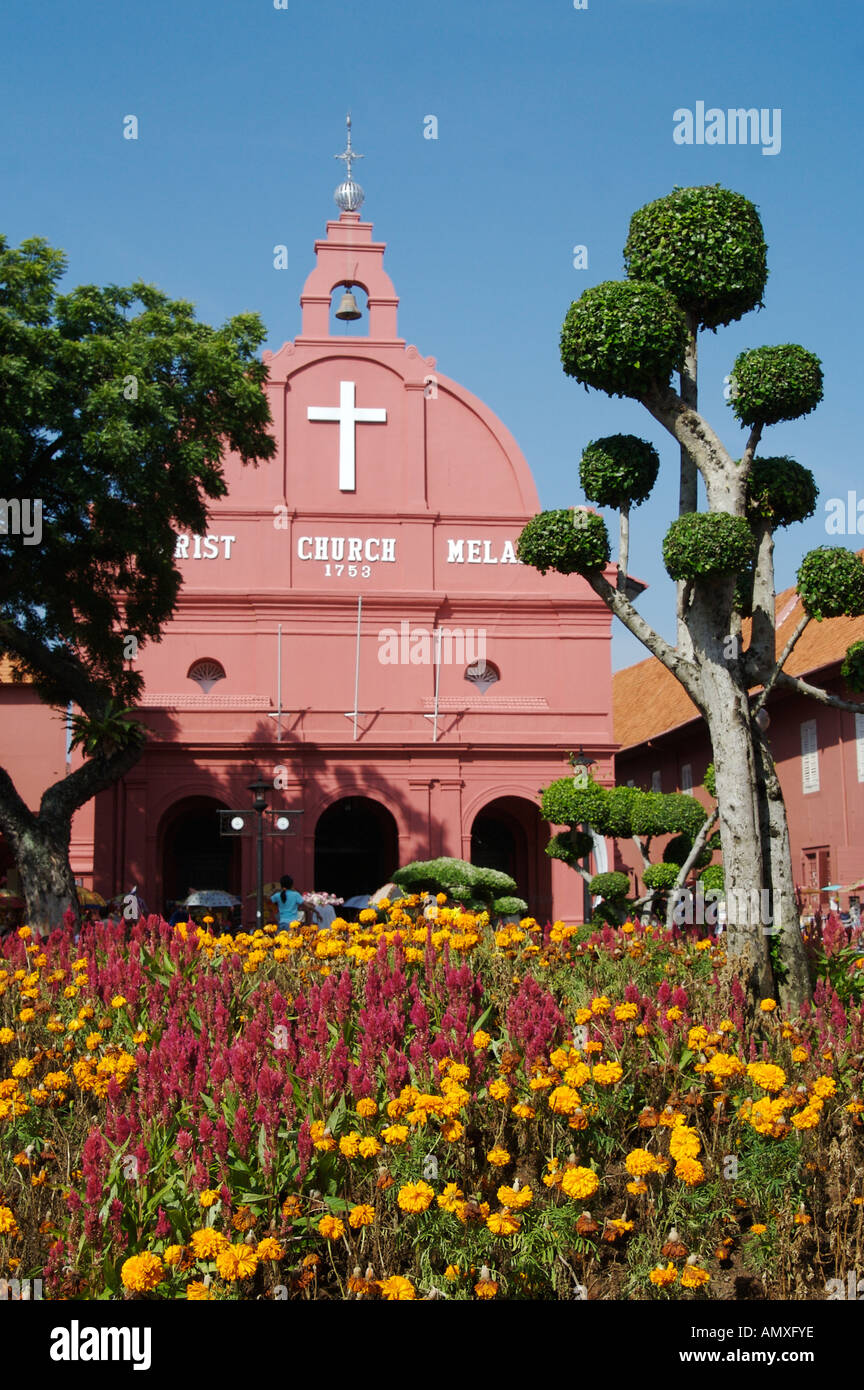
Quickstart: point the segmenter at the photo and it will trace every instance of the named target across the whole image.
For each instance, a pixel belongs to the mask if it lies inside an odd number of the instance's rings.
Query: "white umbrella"
[[[192,891],[182,905],[188,907],[231,907],[240,904],[240,899],[222,890],[209,890],[205,891]]]

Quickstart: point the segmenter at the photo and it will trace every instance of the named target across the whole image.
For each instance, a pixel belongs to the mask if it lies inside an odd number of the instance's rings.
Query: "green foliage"
[[[523,899],[517,896],[504,896],[494,900],[493,906],[494,912],[504,916],[527,913],[528,907],[527,902]]]
[[[807,613],[817,620],[842,616],[856,617],[864,614],[864,564],[856,553],[846,548],[823,546],[807,552],[799,568],[796,581],[797,592]]]
[[[703,785],[712,797],[716,800],[716,774],[714,762],[712,761],[707,766],[703,780]]]
[[[580,299],[572,304],[565,318],[561,336],[561,358],[565,373],[584,384],[613,395],[640,398],[652,390],[667,385],[672,372],[679,369],[683,363],[687,337],[686,321],[674,298],[659,286],[637,281],[607,281],[584,292]]]
[[[755,537],[746,519],[723,512],[694,512],[682,516],[671,523],[663,542],[663,558],[668,573],[673,580],[708,580],[720,575],[739,574],[752,561],[755,551]]]
[[[603,518],[584,510],[562,509],[540,513],[526,524],[517,542],[517,555],[520,562],[538,569],[542,575],[551,569],[564,574],[580,573],[584,575],[601,569],[608,563],[610,556],[609,537]]]
[[[858,693],[864,692],[864,641],[855,641],[848,647],[841,668],[841,675],[849,688]]]
[[[789,457],[757,457],[753,462],[747,482],[747,514],[751,522],[768,522],[773,530],[803,521],[813,515],[819,492],[813,473]]]
[[[396,870],[393,875],[393,882],[410,892],[445,892],[448,896],[461,901],[481,901],[488,906],[494,898],[515,893],[517,884],[509,875],[496,870],[474,866],[458,858],[442,857],[431,861],[415,861]]]
[[[823,394],[823,377],[820,359],[796,343],[758,348],[739,354],[731,370],[735,388],[729,402],[737,419],[744,425],[752,426],[758,423],[768,425],[799,418],[813,411],[820,402]]]
[[[698,876],[706,892],[711,891],[723,891],[725,884],[725,877],[723,865],[708,865]]]
[[[42,541],[38,559],[12,536],[0,536],[0,605],[7,622],[6,646],[21,653],[37,676],[37,690],[48,703],[61,706],[80,693],[82,681],[127,705],[136,700],[143,679],[126,658],[126,637],[155,641],[175,605],[182,577],[174,562],[176,530],[206,531],[208,499],[226,494],[222,462],[227,447],[245,462],[272,458],[276,452],[263,385],[268,371],[255,355],[266,334],[257,314],[240,314],[217,329],[196,321],[191,303],[172,300],[152,286],[138,282],[129,287],[84,285],[60,295],[56,287],[66,268],[65,257],[41,238],[30,238],[15,250],[0,236],[0,456],[3,460],[5,496],[42,498]]]
[[[663,855],[664,862],[678,866],[682,866],[686,861],[692,849],[695,838],[684,834],[673,837],[667,845]],[[693,868],[700,869],[710,862],[714,851],[706,844],[698,855]]]
[[[597,896],[616,903],[626,898],[630,888],[630,882],[627,874],[618,872],[607,872],[594,875],[589,884],[589,891],[592,896]]]
[[[715,185],[675,189],[671,194],[645,205],[633,215],[624,251],[627,273],[633,280],[650,281],[669,291],[683,308],[695,313],[700,325],[712,329],[738,319],[761,303],[767,277],[767,249],[757,208],[741,195]]]
[[[147,731],[138,721],[131,717],[135,711],[130,707],[123,708],[110,698],[99,715],[78,714],[71,717],[69,723],[71,733],[70,748],[80,746],[88,757],[101,753],[106,755],[133,744],[141,744],[147,739]]]
[[[628,787],[604,788],[590,779],[584,788],[575,788],[572,778],[561,778],[552,783],[542,792],[541,809],[543,817],[552,824],[575,826],[581,824],[588,825],[599,834],[624,838],[670,834],[684,834],[694,839],[705,819],[705,810],[694,797],[681,793],[656,793]]]
[[[648,865],[642,873],[642,878],[646,888],[654,891],[671,889],[675,884],[680,868],[680,864],[665,862]]]
[[[572,777],[565,777],[555,781],[542,791],[541,810],[543,818],[552,824],[575,826],[582,824],[589,825],[600,834],[608,834],[608,791],[590,779],[584,788],[576,788]]]
[[[571,828],[553,836],[545,847],[545,854],[571,865],[586,857],[591,851],[593,847],[593,841],[590,835]]]
[[[652,444],[633,435],[619,434],[598,439],[589,444],[583,453],[580,465],[580,481],[587,498],[598,505],[619,508],[627,506],[638,506],[648,498],[655,484],[659,469],[659,455]]]

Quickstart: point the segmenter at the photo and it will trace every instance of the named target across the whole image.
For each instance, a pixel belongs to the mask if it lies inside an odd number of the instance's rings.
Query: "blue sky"
[[[620,430],[640,434],[659,446],[664,467],[653,498],[634,514],[631,569],[651,585],[639,608],[662,632],[673,635],[673,591],[660,562],[659,542],[674,514],[678,452],[638,404],[586,392],[562,373],[558,352],[560,326],[569,304],[591,284],[623,277],[622,251],[632,211],[677,186],[721,182],[758,204],[768,242],[770,272],[764,310],[700,340],[700,407],[733,450],[744,441],[723,399],[723,378],[742,348],[795,340],[820,355],[826,375],[825,401],[812,416],[767,432],[761,453],[793,455],[815,472],[822,494],[814,519],[777,537],[778,585],[791,584],[803,551],[819,544],[859,542],[826,535],[824,501],[856,488],[864,498],[857,411],[860,394],[861,79],[864,23],[850,0],[757,0],[592,0],[578,12],[570,1],[440,0],[434,6],[370,0],[362,5],[291,0],[278,11],[271,0],[147,0],[147,4],[6,0],[0,18],[3,64],[0,151],[0,229],[13,244],[38,233],[67,251],[70,283],[152,281],[174,296],[191,299],[209,323],[250,308],[263,315],[272,349],[299,332],[298,296],[338,183],[345,111],[351,108],[366,215],[389,246],[385,263],[401,297],[399,333],[490,405],[513,432],[532,466],[544,508],[579,503],[578,458],[589,439]],[[782,147],[766,156],[759,146],[677,145],[672,139],[674,110],[707,106],[781,108]],[[614,665],[640,660],[645,650],[615,622]],[[139,140],[122,139],[123,116],[138,116]],[[573,269],[575,244],[588,246],[588,270]],[[288,247],[288,269],[273,269],[275,244]],[[438,119],[438,140],[423,139],[424,116]]]

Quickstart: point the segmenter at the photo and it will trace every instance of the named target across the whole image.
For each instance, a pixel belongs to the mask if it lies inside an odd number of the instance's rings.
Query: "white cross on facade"
[[[355,403],[355,383],[342,381],[340,385],[340,403],[338,407],[307,407],[307,418],[312,421],[339,422],[339,491],[354,492],[356,486],[355,423],[386,423],[387,413],[385,408],[356,408]]]

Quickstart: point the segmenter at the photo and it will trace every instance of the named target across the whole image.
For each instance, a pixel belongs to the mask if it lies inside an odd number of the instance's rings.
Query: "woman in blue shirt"
[[[280,928],[287,928],[292,922],[300,920],[300,911],[303,901],[302,895],[293,888],[293,878],[289,875],[283,875],[280,880],[281,891],[272,895],[271,900],[277,907]]]

